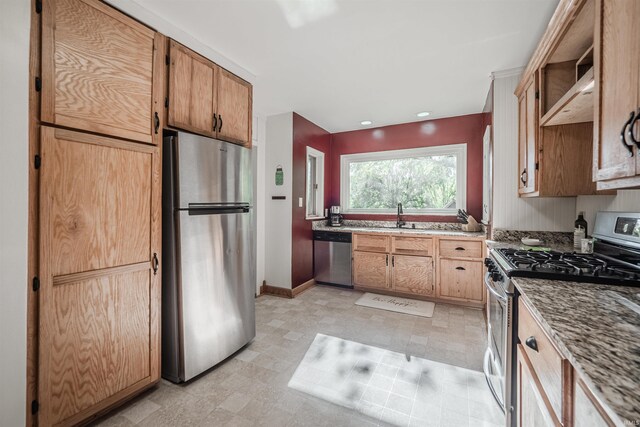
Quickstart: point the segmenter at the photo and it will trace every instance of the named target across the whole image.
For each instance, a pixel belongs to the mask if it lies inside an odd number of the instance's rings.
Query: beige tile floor
[[[185,385],[176,385],[163,380],[160,385],[98,421],[96,425],[107,426],[329,426],[388,425],[381,421],[288,387],[288,383],[318,333],[480,372],[486,339],[485,323],[482,311],[437,303],[433,318],[424,318],[353,305],[363,293],[333,287],[317,286],[292,300],[268,296],[259,297],[256,302],[257,335],[252,343],[220,365]],[[500,421],[495,404],[489,399],[460,402],[461,393],[470,393],[469,382],[449,391],[459,396],[445,399],[443,394],[431,398],[443,400],[439,419],[432,419],[434,426],[492,426]],[[425,408],[435,402],[424,401]]]

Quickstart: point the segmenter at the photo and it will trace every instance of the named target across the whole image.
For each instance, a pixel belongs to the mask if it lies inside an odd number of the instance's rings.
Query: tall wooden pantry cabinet
[[[38,229],[31,250],[37,252],[37,262],[32,267],[34,278],[31,317],[37,319],[32,332],[29,387],[32,420],[41,426],[78,424],[158,381],[160,376],[160,359],[161,155],[164,85],[154,83],[163,79],[166,45],[166,38],[98,0],[46,0],[35,7],[35,32],[40,34],[40,40],[32,36],[32,76],[39,96],[32,97],[31,103],[39,103],[39,109],[32,107],[30,144],[34,153],[31,191],[36,190],[38,209],[31,226]]]

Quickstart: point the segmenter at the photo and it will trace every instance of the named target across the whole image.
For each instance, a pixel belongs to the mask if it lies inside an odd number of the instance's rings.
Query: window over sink
[[[466,143],[452,145],[345,155],[341,155],[341,205],[345,213],[361,213],[384,214],[396,213],[398,203],[402,203],[404,212],[412,214],[426,214],[455,215],[458,209],[466,209]]]

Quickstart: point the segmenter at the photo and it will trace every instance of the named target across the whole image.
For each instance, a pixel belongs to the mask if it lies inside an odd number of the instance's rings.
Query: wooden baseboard
[[[268,295],[286,298],[293,298],[292,291],[293,290],[289,289],[273,286],[268,285],[264,282],[260,289],[260,295]]]
[[[289,289],[280,287],[267,285],[265,280],[260,288],[260,295],[269,295],[286,298],[293,298],[316,285],[315,279],[312,279],[292,289]]]
[[[294,298],[298,295],[309,289],[310,289],[316,285],[316,283],[315,279],[310,279],[310,280],[296,287],[292,290],[292,297],[295,297]]]

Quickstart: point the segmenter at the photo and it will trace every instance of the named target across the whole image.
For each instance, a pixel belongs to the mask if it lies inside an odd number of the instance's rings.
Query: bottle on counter
[[[585,237],[585,229],[581,226],[579,225],[575,228],[574,233],[574,249],[581,250],[582,243],[582,239],[586,238]]]
[[[579,212],[579,213],[578,217],[574,223],[574,229],[578,229],[576,228],[581,227],[584,229],[584,233],[585,237],[588,236],[588,225],[585,219],[584,218],[584,212]]]

